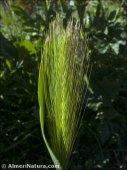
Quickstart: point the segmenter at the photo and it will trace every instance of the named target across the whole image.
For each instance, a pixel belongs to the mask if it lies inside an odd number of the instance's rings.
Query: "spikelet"
[[[69,21],[66,29],[63,28],[63,23],[61,19],[58,19],[50,24],[49,31],[44,45],[44,49],[40,66],[39,78],[38,87],[38,91],[40,110],[40,120],[42,131],[43,137],[54,164],[59,165],[59,169],[65,170],[68,169],[68,165],[75,143],[79,128],[83,115],[82,109],[88,87],[88,80],[90,72],[90,66],[89,61],[90,51],[88,48],[86,37],[83,34],[82,30],[78,21],[74,24],[73,20]]]

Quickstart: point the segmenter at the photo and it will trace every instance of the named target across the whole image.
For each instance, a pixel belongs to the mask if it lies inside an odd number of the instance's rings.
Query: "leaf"
[[[110,46],[112,50],[113,50],[115,54],[119,54],[119,42],[115,42],[117,43],[110,43]]]
[[[12,6],[12,9],[13,11],[18,17],[20,19],[22,23],[27,24],[25,23],[29,24],[27,23],[33,23],[33,19],[24,11],[26,10],[24,10],[18,6]]]
[[[91,87],[90,86],[89,80],[86,74],[84,77],[84,79],[86,84],[88,88],[88,89],[92,95],[94,93]]]
[[[12,66],[10,61],[8,60],[10,59],[6,59],[6,64],[10,71],[11,69]]]
[[[95,48],[100,52],[98,53],[104,54],[108,52],[109,48],[109,44],[105,43],[101,41],[102,42],[100,42],[95,45]]]
[[[112,11],[109,16],[108,19],[109,20],[113,20],[116,16],[116,10],[114,11]]]
[[[36,54],[36,48],[35,50],[34,46],[31,41],[27,40],[25,40],[21,42],[20,45],[20,46],[25,48],[26,50],[30,52],[30,55],[35,54]]]

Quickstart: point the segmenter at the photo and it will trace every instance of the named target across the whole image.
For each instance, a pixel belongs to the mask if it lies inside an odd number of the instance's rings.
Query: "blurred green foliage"
[[[79,19],[84,31],[87,32],[89,39],[89,44],[91,51],[91,63],[93,66],[90,84],[93,94],[89,95],[87,110],[80,130],[77,147],[73,154],[70,169],[77,170],[83,169],[90,170],[102,169],[103,170],[111,170],[126,169],[127,165],[127,79],[127,50],[126,45],[127,36],[126,9],[127,5],[125,0],[119,0],[115,1],[109,0],[61,0],[55,1],[37,0],[21,0],[9,1],[3,0],[0,3],[1,18],[0,22],[1,26],[0,37],[0,117],[0,157],[1,163],[8,163],[23,164],[27,163],[46,164],[52,164],[46,148],[43,142],[39,122],[39,111],[37,93],[38,73],[41,53],[43,52],[43,46],[48,28],[50,22],[58,15],[62,16],[65,28],[68,20],[73,16],[74,20]]]

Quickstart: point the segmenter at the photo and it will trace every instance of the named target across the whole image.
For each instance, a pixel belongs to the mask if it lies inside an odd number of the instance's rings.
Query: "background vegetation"
[[[0,22],[1,26],[0,37],[0,120],[0,159],[1,163],[6,163],[23,164],[27,163],[34,164],[52,164],[50,157],[42,138],[39,121],[39,110],[37,93],[38,73],[41,53],[45,39],[49,24],[58,14],[64,18],[64,26],[66,27],[67,22],[72,15],[75,19],[79,19],[84,31],[88,33],[90,48],[92,52],[91,57],[91,62],[93,66],[92,74],[90,83],[90,87],[93,92],[89,97],[88,104],[84,119],[80,130],[77,147],[73,154],[70,169],[75,170],[99,170],[118,170],[120,169],[125,170],[127,167],[127,85],[127,53],[126,42],[127,36],[126,9],[127,5],[125,0],[119,0],[115,1],[111,0],[104,1],[104,0],[40,0],[1,0],[0,3],[1,18]]]

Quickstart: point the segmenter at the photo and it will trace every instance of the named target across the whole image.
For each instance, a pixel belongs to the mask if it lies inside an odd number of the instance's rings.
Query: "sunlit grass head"
[[[52,158],[55,164],[59,164],[61,169],[66,170],[72,153],[83,114],[82,109],[85,97],[88,84],[88,80],[89,70],[89,51],[86,38],[86,35],[83,34],[82,30],[78,21],[74,24],[73,20],[70,20],[67,25],[66,29],[64,29],[62,19],[58,19],[51,23],[44,46],[44,49],[40,66],[39,80],[38,87],[39,102],[40,108],[40,118],[43,136],[45,142]]]

